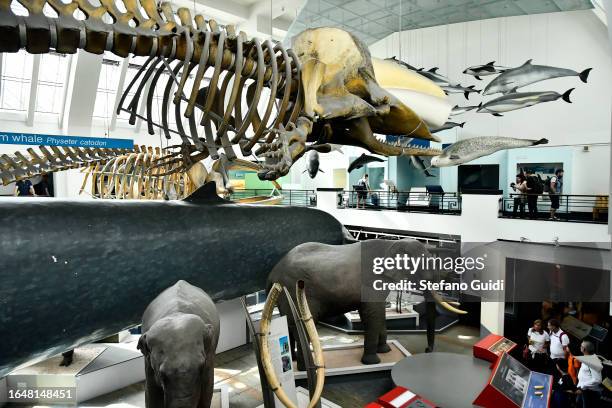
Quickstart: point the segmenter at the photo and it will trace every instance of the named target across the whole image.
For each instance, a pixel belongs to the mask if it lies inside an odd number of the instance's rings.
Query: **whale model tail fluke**
[[[570,103],[572,103],[571,99],[570,101],[570,96],[571,92],[576,88],[571,88],[562,95],[562,99],[567,102]]]
[[[534,145],[548,144],[548,139],[544,138],[543,138],[541,139],[540,139],[534,142],[533,145],[536,146]]]
[[[579,74],[579,76],[580,80],[585,83],[587,83],[587,80],[591,70],[592,70],[592,68],[588,68],[584,70]]]

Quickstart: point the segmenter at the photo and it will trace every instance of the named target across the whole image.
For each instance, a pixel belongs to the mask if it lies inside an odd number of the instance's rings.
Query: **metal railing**
[[[440,214],[457,215],[461,215],[461,197],[458,193],[452,192],[446,192],[442,193],[438,192],[397,192],[382,190],[371,190],[367,192],[364,191],[346,190],[338,196],[338,208],[361,208],[378,210],[382,209],[412,212],[419,212]]]
[[[563,194],[558,196],[559,206],[555,214],[555,221],[586,222],[591,223],[600,223],[604,224],[608,222],[608,210],[609,196],[605,195],[571,195]],[[550,209],[553,201],[548,194],[516,194],[512,193],[507,197],[502,198],[500,202],[500,217],[505,218],[546,219],[550,219]],[[531,199],[531,212],[529,203]]]
[[[312,207],[316,205],[316,192],[313,190],[299,190],[285,189],[281,190],[271,189],[239,189],[233,191],[230,195],[229,199],[233,201],[255,197],[268,197],[272,198],[277,197],[282,197],[278,204],[287,205]]]

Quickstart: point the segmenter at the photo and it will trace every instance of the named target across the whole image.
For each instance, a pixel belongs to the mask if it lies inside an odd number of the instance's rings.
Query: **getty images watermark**
[[[545,299],[555,302],[610,302],[612,290],[612,258],[609,246],[603,250],[594,245],[588,247],[576,244],[554,245],[530,245],[514,242],[500,242],[484,243],[472,242],[441,244],[432,248],[413,240],[386,241],[382,240],[362,241],[361,252],[361,295],[363,301],[384,301],[390,291],[422,292],[434,291],[457,295],[461,294],[463,301],[540,302]]]

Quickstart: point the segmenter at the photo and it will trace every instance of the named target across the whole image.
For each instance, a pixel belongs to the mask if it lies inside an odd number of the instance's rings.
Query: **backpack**
[[[552,191],[551,190],[551,182],[552,178],[551,176],[547,176],[546,180],[542,180],[540,177],[540,180],[543,184],[543,191],[547,193],[551,193],[552,192],[553,194],[556,192]],[[538,176],[539,178],[539,175]]]
[[[545,186],[543,181],[539,175],[535,176],[529,176],[532,178],[533,184],[533,191],[530,192],[533,194],[541,194],[544,192],[544,188]]]

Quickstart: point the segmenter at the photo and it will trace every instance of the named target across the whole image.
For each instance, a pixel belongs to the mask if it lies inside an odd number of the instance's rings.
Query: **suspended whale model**
[[[497,93],[511,93],[516,92],[516,89],[538,82],[554,78],[573,76],[578,76],[586,84],[590,72],[593,68],[588,68],[579,73],[579,72],[569,69],[555,67],[542,65],[531,65],[531,58],[519,67],[507,70],[491,81],[483,90],[482,95],[491,95]]]
[[[343,226],[328,213],[304,207],[233,204],[218,197],[214,182],[206,184],[183,201],[127,200],[52,200],[41,198],[22,200],[0,197],[0,236],[11,238],[0,240],[0,321],[0,378],[23,363],[38,361],[84,344],[99,340],[139,324],[145,307],[163,290],[182,279],[202,288],[216,301],[233,299],[265,288],[267,276],[277,262],[294,247],[305,242],[343,244]]]
[[[455,105],[452,109],[450,115],[451,116],[456,116],[473,110],[478,108],[479,106],[478,105],[468,106],[464,106],[462,107],[458,105]]]
[[[384,88],[390,93],[413,110],[429,127],[438,127],[443,125],[451,115],[452,105],[446,97],[443,98],[407,89],[389,88]]]
[[[414,167],[418,170],[422,171],[426,177],[435,177],[435,175],[431,174],[428,170],[429,166],[426,166],[423,159],[421,157],[417,156],[410,156],[411,162],[413,166]]]
[[[562,94],[553,91],[543,92],[536,92],[514,93],[507,94],[480,105],[479,106],[476,112],[481,113],[490,113],[496,116],[502,116],[501,113],[526,108],[541,103],[554,101],[558,99],[562,99],[571,104],[570,95],[574,88],[572,88]]]
[[[498,151],[502,150],[526,147],[543,144],[547,144],[548,140],[544,138],[537,140],[524,139],[504,137],[474,137],[456,142],[444,149],[442,154],[437,156],[432,157],[431,164],[432,167],[444,167],[455,166],[469,162],[478,158],[492,154]]]
[[[449,121],[450,122],[447,122],[442,126],[438,128],[432,129],[429,131],[432,133],[436,133],[445,130],[451,129],[457,127],[461,127],[462,129],[466,122],[461,123]]]
[[[446,94],[458,94],[463,93],[465,97],[465,98],[469,100],[469,94],[472,93],[480,93],[480,90],[476,89],[474,85],[468,86],[469,87],[464,87],[460,85],[455,85],[451,86],[442,86],[442,88]]]
[[[480,65],[476,65],[466,68],[462,73],[474,76],[478,80],[482,80],[481,77],[493,75],[501,73],[511,69],[511,68],[494,65],[495,61],[488,62],[490,63]]]
[[[314,179],[317,175],[320,172],[324,173],[324,171],[319,168],[320,165],[318,152],[316,150],[312,150],[307,153],[306,159],[306,168],[302,173],[308,172],[309,178]]]
[[[386,161],[377,157],[367,155],[363,152],[358,158],[351,162],[348,168],[349,173],[356,169],[358,169],[371,162],[382,162]]]

